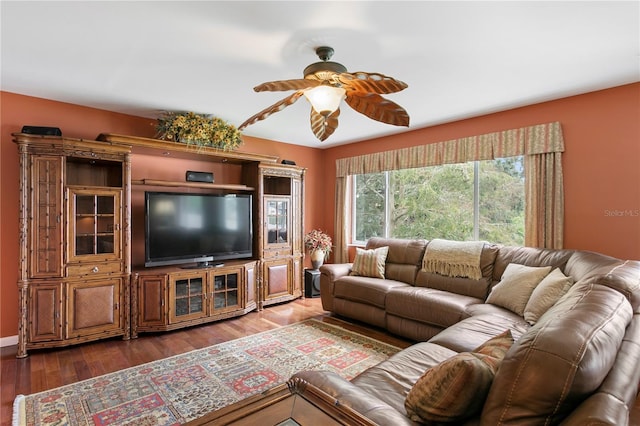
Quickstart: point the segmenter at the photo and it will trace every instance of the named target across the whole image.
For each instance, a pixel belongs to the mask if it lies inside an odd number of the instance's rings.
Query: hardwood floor
[[[364,335],[401,347],[408,347],[412,342],[384,333],[380,330],[341,320],[333,317],[322,309],[319,298],[294,301],[280,305],[270,306],[259,312],[253,312],[244,316],[207,325],[164,333],[152,334],[141,334],[139,338],[127,341],[116,339],[84,344],[56,350],[43,350],[31,351],[27,358],[17,360],[15,346],[0,349],[1,408],[0,413],[0,425],[11,425],[13,399],[19,394],[29,394],[46,390],[145,363],[209,346],[219,343],[291,324],[310,318],[314,318],[331,323],[336,323]],[[630,426],[640,425],[640,396],[632,410]]]
[[[113,339],[79,345],[61,349],[41,350],[30,351],[28,358],[16,359],[16,346],[0,348],[1,406],[0,425],[11,425],[13,401],[18,394],[30,394],[50,389],[141,364],[194,350],[312,318],[339,324],[358,332],[400,347],[410,346],[410,342],[402,339],[386,335],[381,331],[342,321],[332,317],[322,309],[319,298],[292,301],[285,304],[270,306],[259,312],[253,312],[241,317],[205,325],[165,333],[141,334],[139,338],[127,341]]]

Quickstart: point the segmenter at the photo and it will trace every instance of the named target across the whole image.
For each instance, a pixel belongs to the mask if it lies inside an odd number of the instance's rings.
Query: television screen
[[[253,236],[252,231],[252,196],[248,194],[231,194],[225,195],[159,192],[147,192],[145,194],[145,266],[156,266],[187,263],[196,263],[202,266],[208,266],[209,262],[230,259],[247,258],[252,257]]]

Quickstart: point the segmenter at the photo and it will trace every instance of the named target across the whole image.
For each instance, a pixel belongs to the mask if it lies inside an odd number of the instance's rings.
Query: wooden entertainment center
[[[236,152],[130,136],[103,134],[92,140],[14,133],[14,141],[18,146],[20,166],[20,258],[18,283],[20,309],[17,357],[26,357],[29,349],[58,347],[117,336],[128,339],[142,332],[165,331],[241,315],[268,305],[303,297],[303,236],[304,168],[277,163],[277,157]],[[147,190],[253,194],[253,258],[224,261],[224,265],[199,269],[185,269],[179,266],[145,268],[139,254],[145,228],[139,229],[144,211],[140,201]],[[157,170],[180,167],[181,162],[194,162],[216,173],[216,183],[193,182],[164,176]],[[155,169],[149,163],[163,163]],[[178,170],[183,176],[187,170]]]

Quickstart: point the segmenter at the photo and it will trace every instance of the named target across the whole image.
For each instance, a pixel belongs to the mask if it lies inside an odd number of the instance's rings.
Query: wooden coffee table
[[[186,426],[219,425],[303,426],[312,425],[361,425],[372,426],[376,424],[348,407],[339,404],[337,400],[318,388],[301,379],[294,378],[269,390],[213,412],[201,418],[189,422]]]

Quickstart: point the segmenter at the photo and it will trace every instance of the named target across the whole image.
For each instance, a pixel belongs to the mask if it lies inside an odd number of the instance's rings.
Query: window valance
[[[444,164],[461,163],[522,155],[531,155],[565,151],[560,122],[542,124],[514,129],[406,148],[340,159],[336,160],[336,177],[345,177],[350,175],[372,173],[409,168],[425,167]]]

